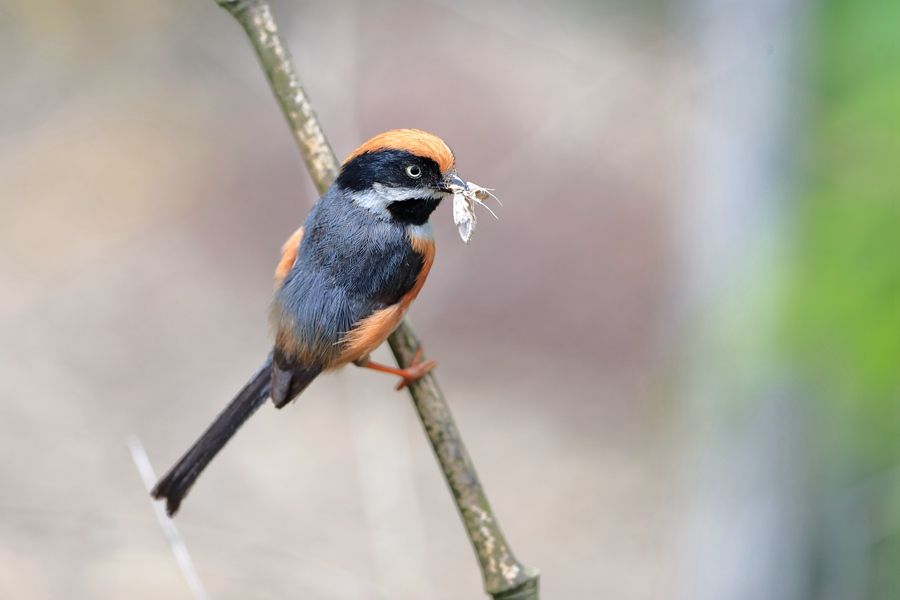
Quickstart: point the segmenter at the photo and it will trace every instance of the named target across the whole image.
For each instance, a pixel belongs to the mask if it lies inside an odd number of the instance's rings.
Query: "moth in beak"
[[[444,177],[445,184],[449,192],[453,194],[453,218],[463,242],[468,243],[476,225],[475,205],[478,204],[485,207],[492,216],[499,218],[485,203],[488,198],[492,198],[500,204],[499,199],[492,193],[492,189],[482,187],[474,183],[465,181],[453,170]]]

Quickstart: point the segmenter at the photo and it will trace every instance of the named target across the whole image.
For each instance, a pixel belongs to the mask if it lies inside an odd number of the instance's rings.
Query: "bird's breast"
[[[272,320],[276,335],[276,345],[287,353],[320,363],[325,368],[343,364],[350,355],[380,344],[394,328],[423,285],[434,257],[434,242],[428,225],[405,225],[391,221],[374,219],[368,214],[336,206],[322,205],[315,210],[315,218],[308,220],[293,263],[276,293],[272,311]]]

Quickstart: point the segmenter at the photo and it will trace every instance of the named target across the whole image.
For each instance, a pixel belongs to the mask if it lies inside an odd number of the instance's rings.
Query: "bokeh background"
[[[544,598],[889,600],[900,596],[900,3],[893,0],[711,0],[290,2],[272,5],[308,91],[339,156],[376,132],[395,127],[424,127],[451,141],[464,177],[496,189],[504,202],[499,222],[484,215],[470,245],[459,242],[446,206],[434,216],[440,252],[428,284],[411,312],[505,531],[520,559],[541,569]],[[127,435],[140,436],[158,473],[175,461],[262,360],[268,348],[266,313],[278,250],[316,196],[243,32],[213,2],[5,1],[0,5],[0,564],[0,598],[190,598],[126,447]],[[263,409],[218,457],[194,489],[177,520],[210,598],[449,599],[482,597],[473,554],[408,398],[379,374],[349,369],[320,379],[288,410]]]

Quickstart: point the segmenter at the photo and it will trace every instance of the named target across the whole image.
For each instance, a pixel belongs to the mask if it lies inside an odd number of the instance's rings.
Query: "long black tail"
[[[157,499],[166,499],[167,512],[171,516],[177,512],[182,501],[199,475],[245,421],[251,417],[267,400],[270,392],[272,360],[271,354],[262,366],[244,387],[178,462],[155,486],[150,495]]]

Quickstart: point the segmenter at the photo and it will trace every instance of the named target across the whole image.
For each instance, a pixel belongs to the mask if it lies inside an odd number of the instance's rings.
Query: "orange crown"
[[[442,139],[430,133],[415,129],[395,129],[380,134],[368,140],[354,151],[345,159],[345,163],[362,154],[382,150],[399,150],[406,151],[414,155],[434,160],[439,166],[441,172],[447,172],[454,167],[455,161],[453,153]]]

